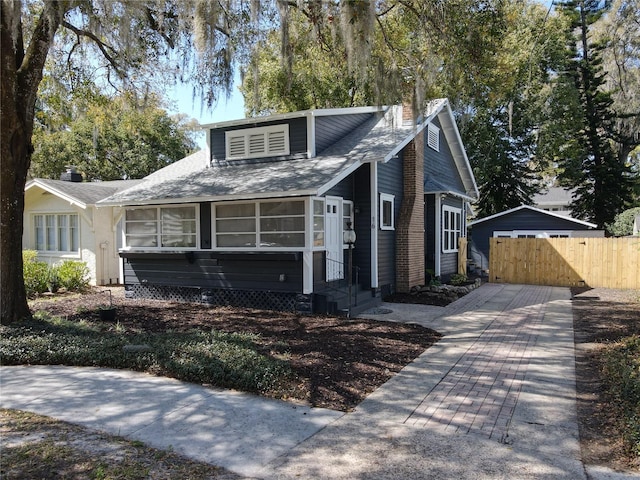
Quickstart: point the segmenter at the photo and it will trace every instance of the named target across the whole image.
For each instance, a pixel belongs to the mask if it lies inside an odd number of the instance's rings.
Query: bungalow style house
[[[414,286],[424,284],[426,269],[444,277],[457,271],[457,238],[466,235],[466,204],[477,199],[479,193],[447,99],[431,101],[424,115],[414,122],[409,109],[398,106],[311,110],[207,125],[207,148],[150,175],[136,185],[98,202],[99,206],[123,209],[123,236],[124,282],[128,296],[241,305],[285,310],[335,312],[375,305],[387,292],[407,292]],[[355,243],[347,243],[349,230],[355,232]],[[345,298],[348,284],[353,287],[353,297]]]
[[[118,218],[122,216],[120,207],[96,208],[97,202],[121,190],[137,184],[140,180],[131,180],[96,182],[82,182],[82,175],[70,168],[57,180],[36,178],[28,182],[25,189],[23,248],[37,250],[39,260],[52,264],[59,263],[65,260],[77,260],[85,262],[89,270],[89,280],[91,285],[102,285],[118,283],[122,277],[118,250],[121,246],[121,236],[118,232]]]

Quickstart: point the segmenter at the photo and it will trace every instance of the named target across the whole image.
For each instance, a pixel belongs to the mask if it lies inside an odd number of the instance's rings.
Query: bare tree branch
[[[80,37],[81,36],[86,37],[92,40],[100,50],[105,58],[118,74],[122,78],[126,77],[125,73],[121,69],[119,64],[115,57],[111,55],[108,51],[109,50],[115,54],[117,54],[116,50],[103,42],[93,33],[76,27],[68,22],[64,20],[61,23],[64,27],[70,30]]]

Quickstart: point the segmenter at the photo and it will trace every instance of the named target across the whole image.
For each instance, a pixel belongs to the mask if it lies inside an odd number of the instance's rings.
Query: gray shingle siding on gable
[[[225,132],[229,131],[276,125],[289,124],[290,155],[307,154],[307,128],[306,117],[301,117],[278,121],[266,122],[258,122],[210,130],[210,145],[212,161],[221,161],[226,159],[226,155]]]
[[[588,226],[577,223],[570,220],[557,217],[528,209],[523,209],[471,226],[471,235],[475,248],[479,250],[489,259],[489,238],[493,237],[493,231],[532,230],[589,230]]]
[[[397,158],[391,159],[388,163],[378,165],[378,189],[379,193],[385,193],[394,195],[394,227],[397,227],[397,223],[402,202],[403,192],[403,152],[401,151]],[[396,278],[396,251],[395,230],[380,230],[380,218],[378,218],[378,231],[379,245],[378,244],[379,285],[382,287],[386,285],[391,285],[391,292],[395,292]],[[379,211],[374,214],[379,217]]]
[[[315,117],[316,152],[320,153],[330,146],[334,144],[354,129],[372,117],[373,114],[369,113],[365,114],[359,114],[341,115],[325,116]]]
[[[429,147],[425,138],[424,146],[425,154],[425,164],[424,171],[426,184],[429,185],[429,178],[436,178],[438,184],[444,187],[443,190],[466,194],[465,188],[459,174],[452,154],[443,132],[440,122],[436,118],[431,122],[440,129],[440,140],[439,145],[440,151],[438,152]],[[427,134],[426,127],[423,134]]]

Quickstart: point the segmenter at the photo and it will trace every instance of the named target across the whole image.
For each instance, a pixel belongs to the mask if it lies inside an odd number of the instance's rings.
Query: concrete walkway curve
[[[259,398],[252,395],[199,386],[133,372],[88,368],[32,366],[0,368],[0,407],[27,410],[142,441],[159,448],[169,448],[195,459],[212,463],[253,478],[278,479],[448,479],[452,478],[503,479],[534,478],[607,479],[636,477],[585,466],[581,463],[576,415],[573,329],[569,290],[564,288],[486,284],[445,308],[415,305],[385,304],[390,313],[364,312],[363,317],[402,322],[413,322],[439,331],[446,336],[373,393],[350,414]]]

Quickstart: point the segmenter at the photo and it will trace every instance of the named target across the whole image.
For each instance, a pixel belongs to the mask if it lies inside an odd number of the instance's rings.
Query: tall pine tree
[[[633,176],[625,158],[621,158],[616,154],[613,143],[622,135],[616,131],[616,115],[612,108],[611,93],[604,90],[605,76],[602,66],[602,52],[607,44],[591,41],[591,26],[605,13],[608,3],[595,0],[566,1],[559,5],[560,12],[568,18],[566,57],[565,66],[559,74],[552,114],[551,126],[555,125],[555,154],[560,173],[558,179],[563,186],[575,188],[576,192],[571,205],[572,213],[575,217],[591,221],[603,228],[614,219],[615,215],[627,207],[632,197]]]

